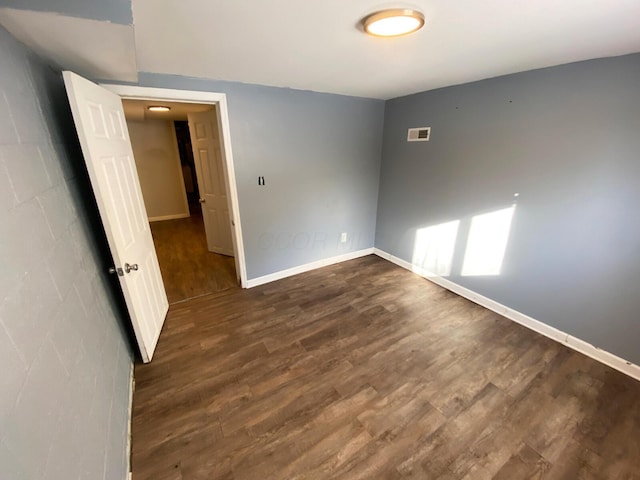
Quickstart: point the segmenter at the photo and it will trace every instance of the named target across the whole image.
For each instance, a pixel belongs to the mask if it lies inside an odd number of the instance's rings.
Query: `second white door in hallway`
[[[216,109],[204,112],[188,114],[188,121],[200,194],[200,198],[208,246],[209,251],[230,256],[234,255],[232,236],[223,162],[220,147]]]

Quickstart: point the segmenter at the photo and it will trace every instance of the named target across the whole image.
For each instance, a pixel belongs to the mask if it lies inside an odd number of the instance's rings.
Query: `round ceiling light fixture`
[[[153,106],[149,106],[146,108],[150,111],[155,112],[166,112],[170,111],[170,107],[166,106],[155,105]]]
[[[408,9],[389,9],[371,14],[363,19],[363,25],[365,32],[371,35],[385,37],[391,37],[405,35],[416,31],[423,27],[425,22],[424,15],[419,11]]]

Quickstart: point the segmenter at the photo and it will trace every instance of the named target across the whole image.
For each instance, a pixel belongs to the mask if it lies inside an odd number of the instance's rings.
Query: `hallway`
[[[191,298],[232,288],[237,286],[234,258],[214,253],[208,251],[203,221],[201,212],[196,210],[188,218],[155,222],[151,222],[151,230],[169,303],[171,304]]]

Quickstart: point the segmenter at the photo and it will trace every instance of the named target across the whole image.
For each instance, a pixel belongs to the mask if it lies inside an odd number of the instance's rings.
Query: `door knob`
[[[138,271],[138,264],[133,264],[125,263],[124,267],[124,271],[127,273],[129,273],[133,270],[134,271]]]
[[[205,199],[201,198],[199,200],[200,203],[205,203],[206,201]]]

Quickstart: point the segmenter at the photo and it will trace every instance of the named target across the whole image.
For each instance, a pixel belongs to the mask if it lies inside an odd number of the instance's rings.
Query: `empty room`
[[[640,194],[640,3],[635,0],[396,2],[164,0],[0,0],[0,478],[9,480],[552,479],[640,480],[640,223],[636,220]]]

